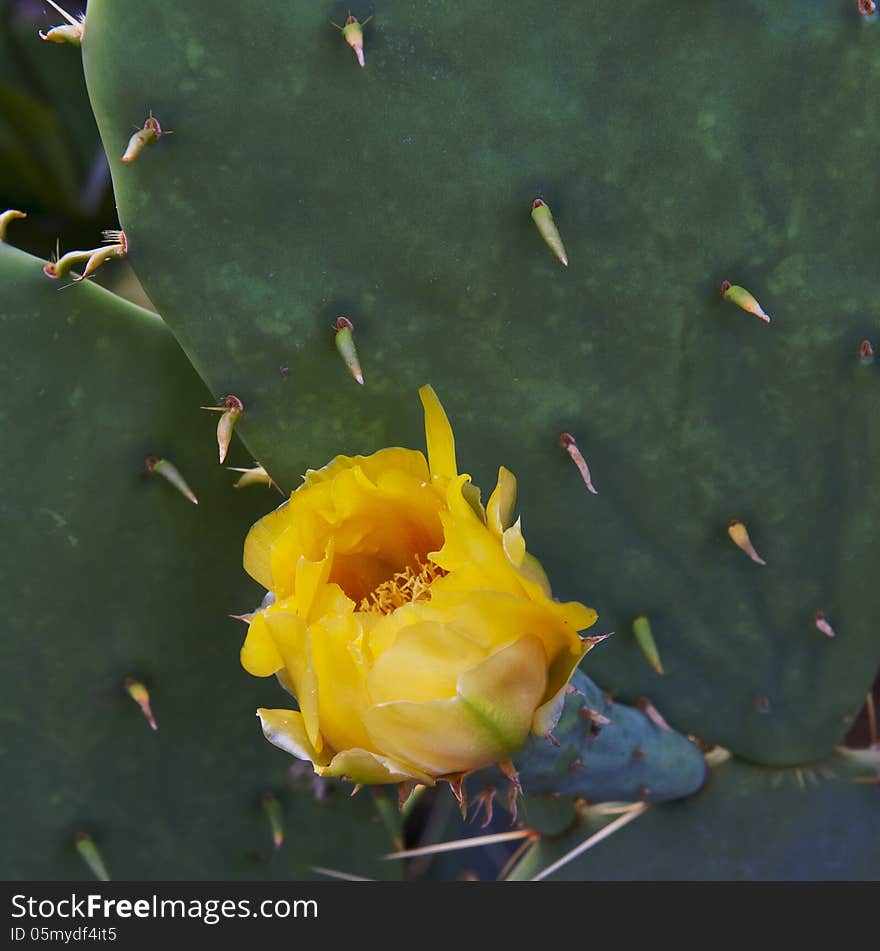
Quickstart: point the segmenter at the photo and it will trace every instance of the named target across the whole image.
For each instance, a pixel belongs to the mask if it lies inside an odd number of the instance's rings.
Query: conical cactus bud
[[[664,671],[657,646],[655,642],[649,620],[645,615],[640,615],[633,620],[633,633],[645,657],[658,674],[663,675]]]
[[[765,560],[759,555],[752,544],[747,529],[740,520],[732,519],[728,526],[728,532],[729,536],[739,548],[743,550],[755,563],[762,566],[766,564]]]
[[[128,250],[127,239],[123,230],[108,230],[103,232],[105,247],[95,249],[89,256],[85,267],[80,276],[73,279],[75,283],[85,280],[107,261],[127,257]]]
[[[86,833],[78,832],[75,837],[76,849],[88,867],[99,881],[110,881],[110,876],[102,857],[91,837]]]
[[[757,317],[767,323],[770,323],[771,319],[751,293],[742,287],[737,285],[733,285],[728,281],[724,281],[721,286],[721,294],[727,300],[735,304],[745,311]]]
[[[872,365],[875,361],[875,352],[872,343],[866,339],[861,342],[859,349],[859,355],[860,363],[865,366]]]
[[[532,202],[531,211],[531,216],[544,240],[562,264],[567,267],[569,262],[561,237],[549,207],[541,198],[537,198]]]
[[[254,485],[264,485],[274,487],[280,491],[277,485],[271,478],[267,471],[261,466],[256,466],[251,468],[227,467],[227,470],[242,473],[241,477],[235,482],[233,487],[237,489],[245,488]]]
[[[198,504],[197,498],[177,468],[168,460],[153,456],[148,456],[145,461],[147,471],[159,475],[170,483],[182,494],[194,504]]]
[[[648,719],[662,730],[671,732],[671,728],[665,719],[649,699],[645,697],[641,697],[637,703],[638,708],[648,717]]]
[[[140,682],[128,676],[124,681],[125,689],[131,697],[139,706],[152,730],[157,731],[158,727],[151,709],[149,692],[145,686]]]
[[[217,436],[219,455],[219,460],[221,464],[225,461],[235,424],[244,412],[244,406],[240,399],[233,395],[223,397],[223,405],[219,407],[201,406],[203,410],[218,412],[222,414],[217,426]]]
[[[578,712],[581,719],[587,720],[599,727],[610,725],[613,721],[603,714],[584,705],[579,708]]]
[[[274,846],[276,850],[280,848],[284,841],[284,835],[283,816],[281,806],[279,801],[273,792],[265,792],[262,796],[262,801],[263,809],[269,821]]]
[[[343,26],[330,22],[342,31],[343,37],[348,44],[354,51],[360,67],[365,67],[365,61],[363,49],[363,27],[372,19],[372,15],[361,23],[350,12]]]
[[[39,30],[38,34],[42,40],[60,44],[68,43],[77,47],[81,46],[85,27],[85,14],[76,19],[52,0],[46,0],[56,11],[67,20],[67,24],[52,28],[46,33]]]
[[[105,230],[103,233],[104,245],[94,249],[67,252],[61,257],[58,247],[43,269],[44,274],[53,279],[59,279],[66,276],[75,268],[85,261],[85,267],[81,275],[73,279],[74,283],[79,283],[90,276],[107,261],[126,257],[128,252],[127,238],[123,230]]]
[[[15,210],[8,210],[0,214],[0,242],[5,241],[7,227],[12,220],[21,219],[27,218],[27,214],[23,212]]]
[[[569,432],[565,432],[560,435],[560,444],[567,452],[576,465],[588,490],[593,494],[599,494],[592,482],[590,471],[586,461],[577,446],[574,437]]]
[[[364,379],[353,337],[354,325],[346,316],[339,316],[334,323],[335,335],[335,346],[354,379],[360,384],[364,385]]]
[[[144,149],[157,143],[162,136],[175,134],[170,130],[163,130],[159,121],[150,111],[149,115],[142,128],[135,132],[130,138],[125,151],[121,159],[122,162],[128,164],[134,161]]]
[[[96,249],[88,250],[70,251],[61,256],[59,247],[56,242],[56,250],[50,257],[47,263],[43,268],[43,274],[53,279],[59,279],[68,275],[74,267],[89,260]]]

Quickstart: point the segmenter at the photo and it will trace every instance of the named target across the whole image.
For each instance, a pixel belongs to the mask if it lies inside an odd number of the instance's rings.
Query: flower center
[[[424,560],[417,554],[415,566],[408,566],[377,586],[370,594],[363,598],[358,606],[358,610],[362,612],[370,611],[382,614],[388,614],[405,605],[416,601],[427,600],[430,596],[431,583],[449,573],[428,559]]]

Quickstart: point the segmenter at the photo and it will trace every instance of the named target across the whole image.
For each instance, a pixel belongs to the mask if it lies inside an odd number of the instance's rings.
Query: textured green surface
[[[731,760],[710,771],[706,786],[691,799],[655,806],[549,878],[555,880],[876,880],[880,873],[880,836],[878,832],[879,785],[850,782],[851,777],[870,777],[880,765],[880,754],[874,754],[875,768],[835,753],[819,765],[800,771],[765,768]],[[603,817],[594,824],[586,824],[555,841],[542,842],[526,856],[511,878],[530,879],[615,817]]]
[[[5,393],[0,420],[5,455],[0,480],[0,514],[5,542],[0,551],[4,632],[0,647],[3,704],[0,749],[5,779],[0,879],[77,879],[91,877],[74,848],[75,831],[91,833],[116,879],[305,878],[312,863],[380,877],[400,872],[371,860],[390,845],[367,796],[351,801],[343,790],[318,803],[309,789],[288,783],[288,759],[264,743],[255,714],[261,686],[240,668],[237,654],[244,630],[225,613],[249,609],[260,594],[239,569],[244,532],[272,498],[267,489],[233,492],[231,475],[217,465],[213,423],[198,408],[207,392],[161,321],[89,284],[61,291],[41,273],[41,261],[0,244],[0,367]],[[200,498],[196,507],[142,467],[149,452],[175,460]],[[286,812],[287,843],[274,854],[259,795],[266,788],[277,790]],[[159,729],[154,734],[122,687],[129,674],[148,685]],[[232,463],[248,462],[240,444],[232,449]]]
[[[693,794],[701,785],[705,775],[705,761],[699,749],[681,734],[661,728],[640,711],[614,702],[578,671],[571,681],[579,692],[568,695],[563,714],[553,734],[559,746],[533,736],[514,758],[524,790],[529,793],[557,793],[580,796],[592,802],[618,800],[659,802]],[[612,722],[597,729],[590,719],[581,715],[581,709],[596,711]]]
[[[92,104],[110,158],[119,207],[137,274],[215,394],[237,393],[248,409],[239,429],[255,455],[285,488],[335,454],[422,443],[417,386],[431,381],[453,418],[462,468],[489,487],[501,462],[518,474],[525,531],[561,596],[579,598],[599,610],[601,628],[628,632],[634,615],[649,614],[667,674],[656,676],[626,632],[590,656],[586,670],[625,701],[647,693],[671,723],[767,764],[793,763],[823,756],[839,740],[877,670],[880,555],[873,536],[880,512],[879,373],[856,365],[859,339],[877,334],[875,256],[880,118],[867,91],[880,77],[880,28],[862,23],[849,2],[774,0],[670,6],[644,0],[557,4],[512,0],[502,13],[490,2],[383,3],[366,31],[364,70],[327,21],[346,12],[334,3],[173,4],[159,0],[91,0],[83,54]],[[128,167],[118,162],[129,134],[151,109],[175,134]],[[334,350],[331,320],[341,312],[353,319],[367,386],[355,385]],[[564,270],[547,250],[529,217],[530,201],[539,193],[551,206],[572,263]],[[719,298],[724,278],[748,287],[774,317],[767,326]],[[599,496],[589,495],[557,440],[562,429],[574,433],[590,464]],[[742,519],[769,565],[760,569],[732,545],[724,529],[732,516]],[[831,642],[812,625],[815,610],[825,610],[839,635]]]

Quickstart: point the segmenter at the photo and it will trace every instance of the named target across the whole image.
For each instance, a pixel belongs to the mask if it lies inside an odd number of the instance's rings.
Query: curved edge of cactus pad
[[[0,517],[5,531],[0,553],[0,584],[4,621],[0,658],[3,679],[5,822],[0,878],[19,880],[75,880],[101,873],[121,880],[314,878],[313,866],[328,866],[378,878],[397,877],[401,869],[373,860],[392,844],[368,796],[355,800],[294,770],[263,741],[256,714],[261,690],[238,664],[242,624],[225,616],[257,597],[241,570],[241,544],[248,527],[273,501],[271,489],[232,490],[233,474],[218,466],[211,428],[199,408],[208,392],[160,319],[89,283],[63,288],[42,273],[42,261],[0,242],[0,365],[4,458],[0,473]],[[196,506],[170,482],[144,467],[148,454],[172,462],[198,499]],[[283,845],[275,849],[262,795],[272,793],[286,833]],[[249,457],[234,444],[229,461],[241,464]],[[337,834],[325,835],[330,820]]]

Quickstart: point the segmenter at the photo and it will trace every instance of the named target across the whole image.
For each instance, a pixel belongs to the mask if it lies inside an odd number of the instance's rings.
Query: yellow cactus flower
[[[452,428],[432,387],[419,390],[425,413],[428,456],[405,448],[388,448],[369,456],[339,456],[322,469],[308,471],[302,484],[283,505],[253,525],[244,547],[244,569],[272,594],[251,618],[240,661],[252,675],[277,677],[296,698],[299,709],[259,709],[264,734],[273,744],[312,764],[319,775],[345,777],[356,783],[434,783],[440,778],[459,785],[462,776],[487,765],[507,761],[531,732],[546,736],[559,719],[568,680],[584,654],[599,640],[578,635],[596,621],[596,612],[579,603],[555,602],[541,565],[526,550],[519,518],[511,524],[516,492],[516,478],[502,466],[495,489],[484,508],[468,474],[458,474]]]

